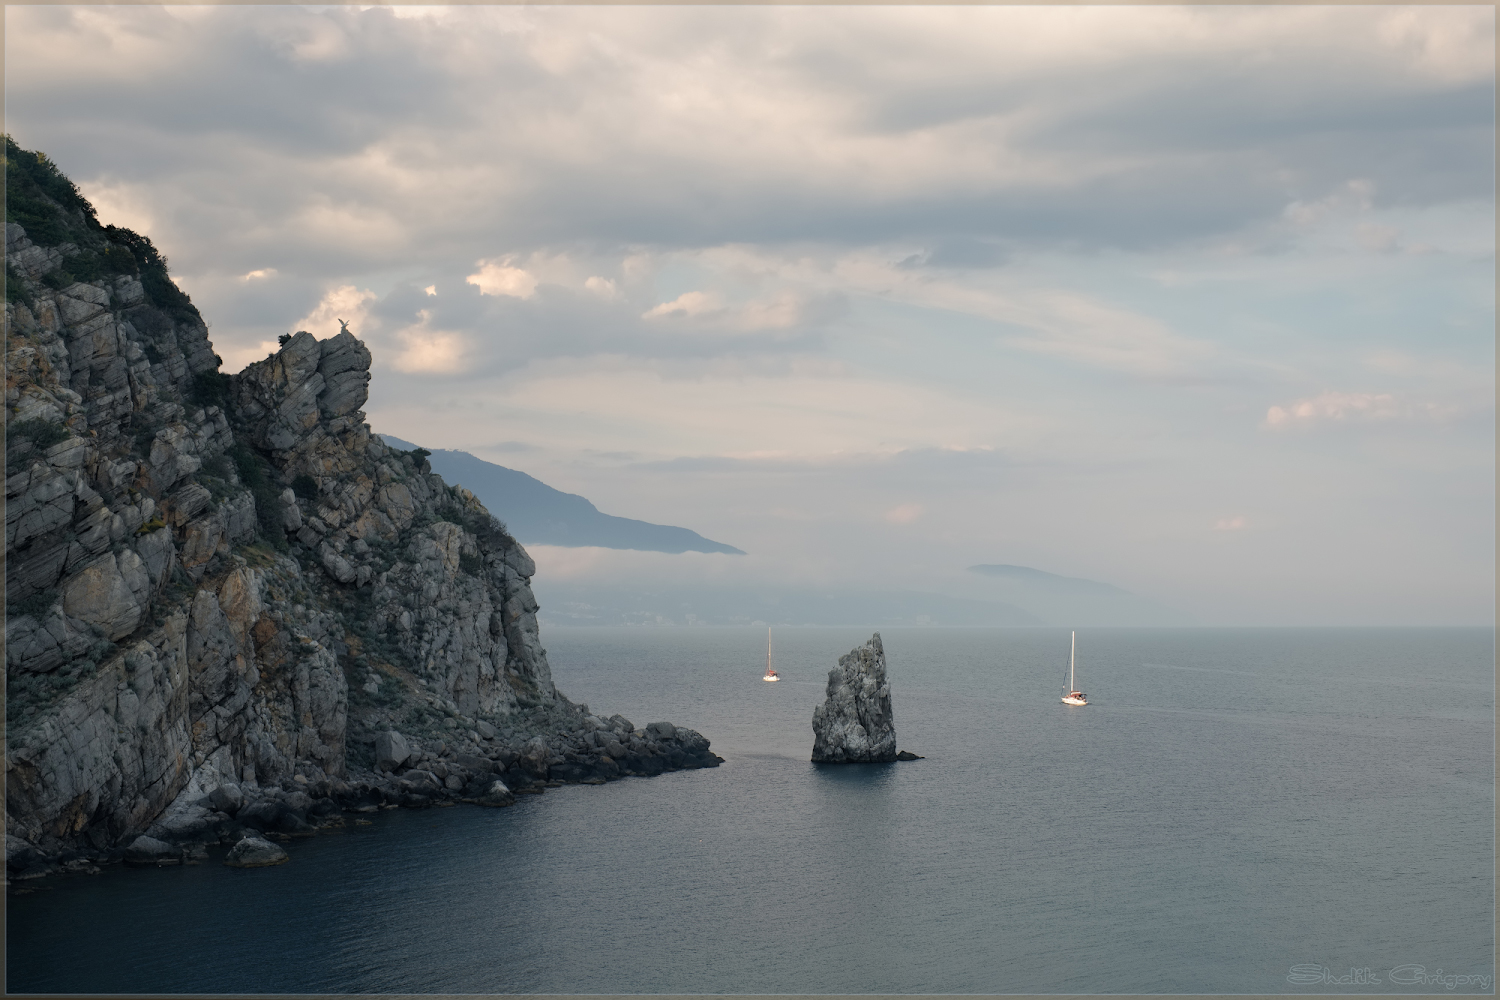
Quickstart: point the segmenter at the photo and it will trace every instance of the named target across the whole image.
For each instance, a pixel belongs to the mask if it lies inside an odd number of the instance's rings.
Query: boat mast
[[[1076,630],[1072,632],[1070,652],[1070,666],[1069,681],[1070,693],[1076,689],[1076,685],[1074,679],[1074,668],[1076,649]]]
[[[772,672],[772,630],[768,627],[768,646],[766,672],[768,677]]]

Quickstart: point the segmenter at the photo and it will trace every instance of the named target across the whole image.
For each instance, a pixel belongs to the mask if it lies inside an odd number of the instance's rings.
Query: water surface
[[[895,765],[813,766],[810,717],[832,662],[870,634],[856,629],[778,629],[779,684],[763,683],[763,629],[547,629],[556,683],[572,698],[643,725],[661,718],[702,730],[727,762],[719,768],[550,791],[501,811],[470,807],[379,813],[374,824],[291,844],[292,864],[249,872],[208,865],[49,879],[46,890],[8,899],[8,989],[31,992],[638,992],[667,993],[1338,992],[1437,991],[1390,982],[1389,969],[1419,965],[1428,973],[1494,976],[1494,635],[1488,629],[1090,630],[1079,633],[1079,682],[1093,704],[1081,710],[1060,705],[1068,632],[1044,629],[893,629],[884,631],[900,746],[928,759]],[[1368,967],[1381,984],[1309,986],[1288,981],[1293,967],[1313,965],[1337,976]]]

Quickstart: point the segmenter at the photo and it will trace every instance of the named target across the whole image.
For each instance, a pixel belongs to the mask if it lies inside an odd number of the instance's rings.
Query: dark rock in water
[[[14,876],[44,861],[44,857],[36,847],[23,838],[8,834],[6,838],[6,866],[8,873]]]
[[[245,837],[231,849],[224,863],[228,866],[243,868],[263,867],[283,864],[290,860],[288,854],[279,846],[259,837]]]
[[[496,779],[488,782],[487,787],[475,799],[478,805],[493,807],[501,807],[510,805],[515,802],[515,797],[503,781]]]
[[[868,642],[840,658],[838,666],[829,672],[826,701],[815,709],[812,723],[815,741],[811,759],[815,762],[841,763],[893,761],[897,759],[896,740],[884,651],[880,636],[876,632]]]
[[[911,753],[903,750],[898,752],[895,759],[899,761],[905,761],[925,759],[925,757]]]
[[[294,837],[309,837],[314,835],[316,831],[314,827],[308,823],[304,815],[298,811],[288,809],[278,817],[276,828],[278,832]]]
[[[130,864],[139,865],[159,865],[178,864],[181,860],[181,849],[152,837],[143,835],[136,838],[126,850],[125,861]]]
[[[646,730],[652,737],[659,740],[666,739],[672,739],[676,733],[676,728],[671,722],[654,722],[647,725]]]

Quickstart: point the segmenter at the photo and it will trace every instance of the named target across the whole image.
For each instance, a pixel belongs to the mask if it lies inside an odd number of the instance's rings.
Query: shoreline
[[[16,884],[68,873],[98,874],[106,864],[157,867],[203,862],[209,846],[231,848],[250,836],[284,843],[367,822],[362,816],[385,810],[448,807],[464,804],[500,808],[514,804],[518,795],[537,795],[567,785],[600,785],[627,777],[653,777],[667,772],[717,767],[724,760],[709,749],[710,741],[694,730],[656,721],[639,730],[620,715],[602,721],[580,706],[577,728],[527,736],[528,730],[500,732],[451,744],[439,738],[399,737],[408,753],[385,768],[353,768],[346,777],[296,775],[273,783],[226,783],[178,803],[128,843],[101,850],[78,846],[51,854],[13,835],[7,837],[5,885],[8,893],[35,891]]]

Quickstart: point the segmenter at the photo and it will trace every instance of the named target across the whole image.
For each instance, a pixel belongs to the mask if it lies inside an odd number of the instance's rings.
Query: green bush
[[[140,270],[139,265],[128,249],[120,245],[112,244],[104,250],[100,256],[101,269],[107,274],[122,274],[137,275]]]
[[[308,474],[303,473],[298,475],[292,480],[291,487],[295,495],[305,500],[316,500],[319,494],[319,487],[317,481]]]
[[[486,571],[486,564],[480,556],[461,552],[459,562],[462,572],[475,576],[483,576]]]
[[[190,396],[191,402],[203,407],[215,406],[224,407],[228,401],[232,379],[230,375],[215,371],[200,373],[194,376]]]
[[[100,279],[104,276],[104,271],[101,265],[100,258],[92,251],[84,250],[68,259],[67,267],[72,274],[75,280],[88,282]]]
[[[250,489],[255,498],[259,535],[279,551],[286,551],[288,547],[280,521],[280,491],[275,484],[270,462],[241,440],[227,452],[234,463],[241,483]]]
[[[37,450],[44,450],[72,437],[72,432],[63,424],[41,418],[33,418],[27,420],[8,423],[6,429],[7,446],[13,439],[28,438]]]
[[[7,613],[9,617],[29,616],[39,619],[48,611],[57,600],[58,594],[57,590],[45,590],[33,594],[17,602],[7,604]]]
[[[32,305],[33,300],[22,279],[11,267],[7,266],[4,275],[6,287],[6,302],[24,304],[28,306]]]
[[[76,280],[72,273],[61,268],[57,268],[41,277],[41,282],[44,286],[57,290],[62,290],[72,285]]]

